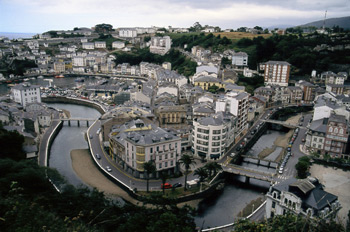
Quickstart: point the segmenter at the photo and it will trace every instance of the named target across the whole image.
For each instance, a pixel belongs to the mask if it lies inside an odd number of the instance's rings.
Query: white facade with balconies
[[[231,115],[224,115],[224,113],[217,113],[215,115],[198,119],[193,121],[192,144],[192,150],[195,156],[203,159],[210,160],[215,160],[223,156],[227,148],[233,143],[234,139],[234,117]]]

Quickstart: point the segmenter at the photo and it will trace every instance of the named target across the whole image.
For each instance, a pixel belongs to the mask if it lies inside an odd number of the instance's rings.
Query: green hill
[[[350,29],[350,16],[345,17],[335,18],[326,19],[325,23],[325,27],[331,28],[335,26],[339,26],[340,28],[349,29]],[[323,27],[323,24],[324,20],[321,20],[312,22],[302,25],[298,26],[299,27],[308,27],[313,26],[319,28]]]

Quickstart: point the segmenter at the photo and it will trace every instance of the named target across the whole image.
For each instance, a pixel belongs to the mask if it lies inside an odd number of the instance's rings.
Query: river
[[[71,127],[68,126],[66,121],[65,124],[55,139],[52,145],[50,152],[49,162],[49,166],[58,170],[66,179],[71,184],[78,186],[84,184],[79,177],[74,173],[72,166],[70,154],[71,150],[78,149],[87,149],[88,147],[87,141],[85,139],[84,135],[87,130],[86,124],[81,122],[81,127],[77,127],[76,122],[71,122]],[[69,111],[72,117],[76,118],[81,117],[97,118],[101,115],[98,111],[92,108],[83,106],[68,104],[46,104],[52,107],[59,109],[63,109]]]

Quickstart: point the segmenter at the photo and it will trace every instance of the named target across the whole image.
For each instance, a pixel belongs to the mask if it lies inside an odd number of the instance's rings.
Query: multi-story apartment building
[[[194,155],[203,159],[210,160],[215,160],[223,156],[226,148],[230,146],[234,141],[235,121],[235,117],[231,114],[227,114],[220,112],[215,115],[201,118],[198,118],[193,121],[192,142],[192,150]]]
[[[150,161],[154,162],[158,176],[159,172],[164,171],[168,171],[170,174],[178,171],[177,168],[177,163],[181,156],[181,138],[166,130],[151,124],[146,125],[142,120],[137,119],[115,127],[109,135],[110,149],[110,156],[115,161],[122,164],[124,169],[132,173],[136,177],[144,178],[145,176],[144,163]]]
[[[121,49],[125,47],[125,42],[119,41],[114,41],[112,44],[112,48],[114,48]]]
[[[137,30],[134,28],[119,28],[119,37],[129,38],[133,38],[137,37]]]
[[[248,125],[247,121],[248,117],[249,99],[249,94],[245,92],[229,92],[223,97],[217,100],[215,110],[217,112],[223,112],[230,113],[233,115],[237,117],[236,126],[236,140],[238,140],[245,132],[248,129]]]
[[[24,107],[26,107],[27,104],[36,102],[39,103],[41,102],[40,86],[38,85],[32,85],[29,83],[20,83],[22,84],[15,85],[15,86],[11,88],[12,96],[14,101],[20,104]]]
[[[302,81],[300,81],[296,83],[295,84],[296,87],[300,87],[302,89],[303,93],[303,99],[302,99],[304,103],[310,103],[314,101],[315,99],[315,93],[317,86],[317,85],[312,84],[306,81],[300,80]]]
[[[311,152],[315,152],[319,154],[324,154],[324,149],[325,139],[327,127],[327,123],[328,119],[327,118],[323,118],[321,119],[315,120],[311,123],[307,132],[306,136],[305,145],[304,143],[305,148]]]
[[[80,56],[76,56],[72,58],[72,65],[74,66],[78,66],[83,67],[81,66],[86,66],[86,62],[85,57]]]
[[[168,106],[160,106],[155,110],[155,114],[157,117],[159,121],[159,126],[164,128],[168,128],[181,129],[187,126],[187,120],[186,122],[187,114],[187,108],[183,105],[172,105]]]
[[[290,65],[288,62],[282,61],[269,61],[265,63],[264,68],[265,72],[264,73],[264,81],[265,85],[271,85],[288,86],[289,77],[290,73]]]
[[[65,72],[65,62],[63,62],[57,61],[59,62],[54,62],[54,69],[56,73],[61,73]]]
[[[342,158],[348,158],[349,154],[346,155],[347,146],[349,138],[348,128],[347,123],[347,121],[344,116],[332,114],[328,120],[326,132],[325,144],[324,147],[325,152],[327,153],[333,157]]]
[[[171,39],[169,36],[166,36],[162,37],[152,37],[151,39],[150,52],[155,54],[164,55],[170,50],[171,46]]]
[[[347,78],[347,74],[345,73],[340,73],[336,74],[331,71],[329,71],[321,73],[321,80],[325,82],[325,84],[330,84],[343,85],[345,81]]]
[[[248,57],[247,53],[243,52],[237,52],[232,55],[232,65],[240,67],[248,66]]]
[[[337,196],[334,195],[323,190],[322,186],[316,178],[300,179],[290,178],[278,184],[271,186],[268,193],[266,194],[267,198],[266,203],[266,217],[269,218],[279,215],[285,215],[289,213],[300,215],[313,219],[324,219],[335,218],[337,213],[341,207]]]

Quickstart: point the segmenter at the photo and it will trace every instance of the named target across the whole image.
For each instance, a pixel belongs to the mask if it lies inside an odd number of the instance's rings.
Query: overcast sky
[[[91,27],[97,24],[104,23],[112,24],[114,28],[142,26],[142,27],[157,26],[166,27],[170,25],[174,27],[191,27],[196,21],[203,25],[219,26],[223,29],[235,29],[242,26],[252,27],[257,26],[266,27],[278,25],[298,25],[323,19],[327,9],[327,18],[350,16],[350,0],[255,0],[251,1],[239,0],[129,0],[125,1],[119,0],[0,0],[0,32],[19,32],[40,33],[50,30],[67,30],[76,27]]]

